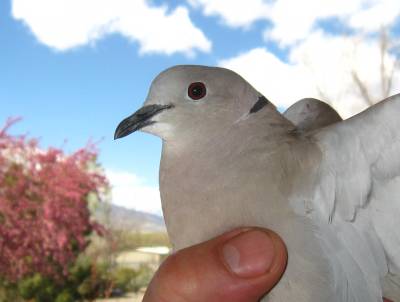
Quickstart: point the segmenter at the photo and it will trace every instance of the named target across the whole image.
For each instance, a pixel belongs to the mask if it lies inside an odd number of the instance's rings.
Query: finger
[[[279,280],[285,270],[287,261],[287,251],[283,242],[277,234],[268,230],[257,228],[246,228],[233,231],[203,243],[181,250],[167,258],[158,271],[149,286],[144,298],[143,302],[165,302],[169,301],[184,302],[209,301],[256,302],[266,293],[270,291]]]

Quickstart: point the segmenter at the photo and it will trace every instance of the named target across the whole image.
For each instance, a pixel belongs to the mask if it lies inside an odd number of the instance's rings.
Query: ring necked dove
[[[138,130],[154,134],[162,138],[163,146],[160,168],[160,188],[163,210],[170,239],[175,249],[180,249],[203,241],[239,226],[259,226],[273,229],[283,238],[288,247],[289,261],[284,277],[263,301],[330,302],[382,302],[382,295],[400,302],[400,130],[400,95],[393,96],[343,122],[333,109],[314,101],[301,101],[282,116],[271,102],[237,74],[227,69],[201,66],[175,66],[163,72],[153,81],[144,107],[121,122],[114,134],[117,139]]]

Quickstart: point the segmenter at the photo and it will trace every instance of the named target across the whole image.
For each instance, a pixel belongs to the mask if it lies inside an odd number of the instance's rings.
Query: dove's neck
[[[198,154],[210,153],[210,157],[216,155],[220,152],[227,151],[231,152],[236,148],[243,149],[246,145],[246,141],[252,145],[262,144],[266,150],[272,151],[278,147],[282,142],[293,137],[292,133],[295,128],[293,124],[277,111],[272,104],[255,113],[248,113],[236,117],[232,123],[232,116],[225,120],[222,118],[211,119],[205,123],[201,121],[194,121],[195,128],[184,129],[177,135],[180,139],[168,139],[164,141],[163,147],[163,151],[168,158],[168,162],[173,162],[174,159],[181,161],[182,158],[194,160]]]

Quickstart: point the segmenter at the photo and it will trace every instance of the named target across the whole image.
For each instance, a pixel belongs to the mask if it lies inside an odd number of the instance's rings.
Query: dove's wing
[[[394,281],[398,282],[400,275],[400,94],[389,98],[373,106],[361,113],[347,120],[321,129],[311,134],[312,139],[316,141],[322,151],[324,159],[320,172],[321,177],[314,201],[314,205],[321,218],[332,225],[342,242],[357,261],[365,276],[375,274],[383,278],[388,270]],[[400,284],[394,284],[390,292],[395,294],[399,300]]]
[[[294,124],[298,130],[304,132],[309,131],[327,126],[337,122],[342,121],[340,116],[332,107],[325,103],[319,100],[312,98],[304,98],[295,103],[288,108],[283,114],[285,118],[286,118]]]

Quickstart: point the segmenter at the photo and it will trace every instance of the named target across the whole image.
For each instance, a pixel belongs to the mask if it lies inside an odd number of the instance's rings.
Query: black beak
[[[152,121],[151,118],[152,117],[164,110],[169,109],[174,107],[174,104],[164,105],[160,105],[155,104],[151,105],[148,105],[141,108],[133,114],[122,121],[117,127],[114,135],[114,139],[118,139],[126,136],[144,127],[155,123],[155,121]]]

